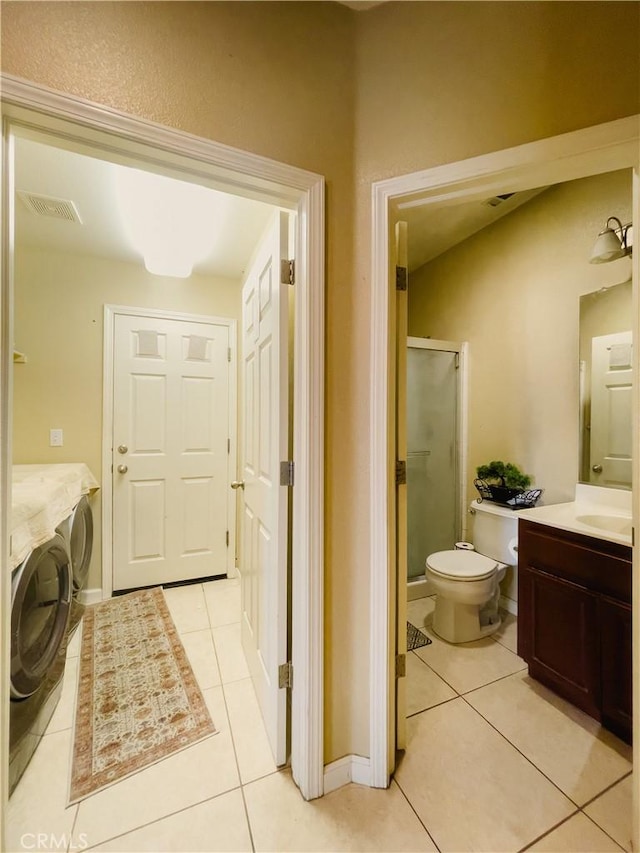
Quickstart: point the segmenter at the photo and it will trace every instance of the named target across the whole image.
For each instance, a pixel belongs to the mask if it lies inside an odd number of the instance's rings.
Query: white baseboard
[[[91,589],[87,589],[81,590],[78,594],[78,600],[80,604],[87,605],[98,603],[103,600],[102,588],[93,588]]]
[[[517,616],[518,612],[518,602],[510,598],[504,596],[500,596],[499,602],[499,606],[511,614]]]
[[[325,766],[324,771],[324,795],[351,782],[371,787],[371,776],[370,759],[355,755],[348,755]]]

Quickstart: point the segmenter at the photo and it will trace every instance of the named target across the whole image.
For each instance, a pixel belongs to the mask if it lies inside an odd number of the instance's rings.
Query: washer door
[[[23,563],[15,570],[12,579],[11,646],[11,664],[10,687],[12,699],[23,699],[33,694],[43,682],[55,660],[58,650],[65,639],[72,592],[72,584],[70,562],[63,538],[58,533],[52,540],[33,550]]]
[[[93,543],[93,520],[91,508],[87,497],[83,496],[74,509],[70,520],[69,547],[73,577],[74,594],[84,587],[88,575]]]

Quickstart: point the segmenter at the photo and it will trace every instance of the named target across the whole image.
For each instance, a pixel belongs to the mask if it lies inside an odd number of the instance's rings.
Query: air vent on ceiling
[[[27,208],[35,215],[60,219],[71,222],[81,223],[82,222],[75,204],[71,201],[40,195],[32,193],[19,191],[17,194]]]
[[[488,199],[483,204],[493,207],[497,207],[505,201],[515,195],[515,193],[504,193],[506,194],[501,194]]]

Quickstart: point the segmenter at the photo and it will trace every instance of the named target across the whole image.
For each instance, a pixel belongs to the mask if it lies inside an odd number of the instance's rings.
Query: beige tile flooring
[[[526,676],[523,661],[516,656],[514,617],[507,617],[496,637],[455,647],[435,638],[430,629],[431,598],[409,603],[409,620],[429,634],[434,643],[408,655],[408,746],[387,791],[349,785],[311,803],[303,802],[287,770],[278,771],[274,765],[240,646],[238,580],[224,580],[166,590],[167,601],[219,733],[67,809],[66,794],[79,636],[71,645],[62,698],[41,745],[9,803],[8,850],[45,849],[86,849],[109,851],[315,851],[319,853],[338,851],[505,851],[532,850],[579,853],[630,850],[631,775],[630,749]],[[33,846],[40,832],[50,841],[49,846]]]

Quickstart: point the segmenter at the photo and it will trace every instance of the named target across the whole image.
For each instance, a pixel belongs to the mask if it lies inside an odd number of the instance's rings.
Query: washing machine
[[[34,549],[12,573],[11,590],[10,732],[9,786],[12,791],[26,768],[52,716],[60,696],[66,656],[69,618],[73,595],[73,585],[71,563],[66,543],[60,534],[56,534],[52,539]]]
[[[91,507],[87,496],[82,496],[68,517],[56,528],[56,532],[63,537],[70,557],[72,574],[72,592],[73,598],[70,610],[68,629],[69,636],[76,630],[84,612],[84,607],[80,602],[78,597],[81,590],[85,587],[88,575],[93,545],[93,519]]]

